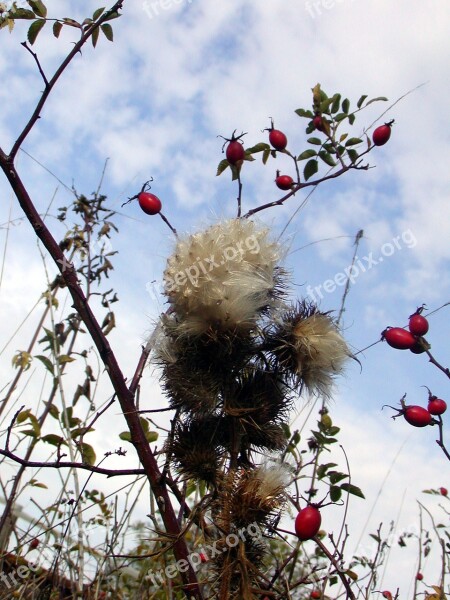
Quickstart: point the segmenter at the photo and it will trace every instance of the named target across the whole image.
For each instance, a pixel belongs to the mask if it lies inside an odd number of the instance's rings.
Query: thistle
[[[177,333],[181,335],[200,335],[209,330],[252,329],[262,311],[276,304],[278,278],[276,264],[281,259],[282,251],[280,245],[270,240],[268,230],[257,226],[253,221],[232,219],[212,226],[203,231],[179,240],[164,272],[165,292],[171,304],[178,323]]]

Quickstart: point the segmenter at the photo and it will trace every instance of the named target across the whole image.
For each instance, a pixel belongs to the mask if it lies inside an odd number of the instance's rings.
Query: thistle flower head
[[[330,397],[334,377],[342,372],[345,361],[352,355],[344,339],[341,335],[335,323],[329,314],[319,312],[316,307],[305,303],[285,317],[282,324],[278,329],[276,336],[278,343],[275,353],[284,367],[290,369],[302,382],[310,394],[317,394]]]
[[[232,501],[231,512],[234,520],[237,524],[242,525],[254,522],[264,524],[285,501],[285,492],[289,479],[288,469],[281,464],[272,464],[264,463],[253,469],[243,471],[238,479],[232,494]]]
[[[216,330],[245,329],[252,328],[256,320],[263,310],[275,303],[276,290],[278,282],[278,272],[276,266],[282,254],[280,245],[270,240],[268,230],[258,227],[252,220],[232,219],[220,222],[200,232],[179,240],[173,254],[169,257],[164,274],[165,290],[177,318],[179,334],[200,335],[211,328]]]

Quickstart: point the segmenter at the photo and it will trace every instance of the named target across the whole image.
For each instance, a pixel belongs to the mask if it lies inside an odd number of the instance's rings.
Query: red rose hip
[[[392,327],[388,328],[382,332],[382,338],[392,347],[396,349],[410,349],[416,344],[416,340],[411,332],[399,327]]]
[[[394,121],[390,121],[390,122],[376,128],[373,133],[372,138],[374,145],[379,146],[386,144],[389,139],[391,135],[391,128]]]
[[[277,150],[282,151],[286,148],[288,140],[285,134],[279,130],[275,129],[271,129],[269,135],[269,140],[272,146]]]
[[[291,189],[294,183],[292,178],[288,175],[277,175],[275,182],[278,188],[282,190],[286,191]]]
[[[429,324],[427,319],[420,314],[416,313],[410,317],[409,322],[409,329],[412,334],[416,336],[424,336],[428,332],[429,328]]]
[[[406,421],[413,426],[418,427],[424,427],[430,425],[432,421],[432,417],[428,410],[420,406],[415,405],[411,405],[404,408],[403,415]]]
[[[319,131],[323,131],[323,121],[321,116],[320,115],[316,115],[313,120],[313,124],[315,129]]]
[[[429,399],[427,408],[431,415],[441,415],[445,413],[447,409],[447,403],[443,400],[432,395]]]
[[[310,505],[299,511],[295,521],[295,529],[297,536],[302,542],[313,538],[319,531],[321,524],[321,515],[319,509],[314,506]]]
[[[245,151],[242,144],[236,140],[231,140],[226,149],[226,157],[229,163],[233,165],[244,159],[245,155]]]
[[[141,208],[146,214],[150,215],[154,215],[158,214],[161,210],[162,204],[159,198],[155,195],[151,193],[147,192],[142,192],[138,194],[138,201]]]

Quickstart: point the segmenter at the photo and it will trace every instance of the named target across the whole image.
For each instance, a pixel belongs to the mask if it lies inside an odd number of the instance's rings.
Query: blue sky
[[[387,325],[406,325],[408,315],[424,302],[433,310],[448,301],[450,289],[449,126],[447,113],[450,7],[441,1],[344,0],[288,3],[278,0],[215,3],[204,0],[124,2],[124,16],[114,23],[115,43],[101,39],[95,51],[87,46],[63,76],[23,148],[70,187],[88,195],[96,187],[106,158],[108,162],[103,188],[118,216],[119,235],[112,240],[113,250],[119,250],[112,279],[121,300],[118,310],[119,326],[110,338],[127,374],[132,372],[142,344],[165,300],[152,298],[145,287],[151,280],[161,281],[165,261],[174,244],[170,233],[159,218],[146,217],[135,203],[121,208],[123,202],[139,190],[143,182],[153,176],[152,191],[162,199],[164,212],[178,230],[189,232],[234,214],[237,189],[226,173],[217,179],[215,172],[222,155],[220,136],[246,130],[246,146],[266,139],[270,116],[289,137],[289,147],[299,152],[306,149],[304,123],[293,111],[311,105],[311,89],[318,81],[328,93],[340,92],[355,103],[361,94],[388,96],[390,103],[376,103],[358,117],[352,132],[357,136],[405,92],[426,83],[395,106],[377,124],[396,118],[390,142],[369,155],[372,170],[352,173],[319,187],[290,223],[283,238],[292,250],[312,244],[287,256],[296,294],[305,296],[308,284],[316,288],[349,266],[357,230],[365,230],[358,256],[384,260],[357,276],[348,299],[344,321],[345,337],[356,351],[374,343]],[[426,401],[425,384],[444,397],[448,390],[447,380],[423,358],[379,344],[362,354],[362,371],[353,363],[339,383],[331,410],[342,431],[342,441],[350,457],[354,480],[365,490],[368,501],[351,500],[357,538],[394,456],[402,448],[373,514],[373,525],[395,517],[401,495],[406,494],[401,517],[406,525],[416,519],[415,499],[421,489],[449,484],[446,462],[436,446],[434,431],[412,431],[405,423],[391,421],[382,404],[395,404],[406,391],[413,404]],[[13,35],[0,31],[0,75],[4,84],[0,90],[0,147],[7,149],[37,101],[42,85],[31,57],[20,45],[26,31],[19,25]],[[0,297],[2,347],[42,290],[42,263],[28,225],[22,222],[10,230]],[[277,167],[288,172],[292,165],[284,156],[263,167],[260,161],[244,164],[244,209],[279,198],[273,181]],[[18,164],[39,210],[44,211],[57,189],[53,207],[69,202],[68,190],[23,153]],[[57,42],[44,29],[35,47],[46,70],[50,74],[74,41],[74,32],[65,29]],[[437,356],[445,365],[450,330],[448,307],[432,317],[429,337]],[[260,213],[259,218],[279,234],[307,194],[300,193],[283,207]],[[96,8],[91,2],[47,2],[51,15],[83,17]],[[20,207],[14,204],[4,179],[0,179],[0,222],[21,217]],[[320,306],[326,311],[339,309],[343,287],[338,285],[332,293],[324,293]],[[143,386],[151,398],[161,398],[157,382],[149,370]],[[386,571],[386,585],[394,586],[398,570]],[[9,354],[4,353],[1,373],[6,377]],[[398,244],[389,256],[389,246],[397,236]],[[118,414],[114,429],[124,428]],[[5,243],[6,229],[0,230],[1,244]]]

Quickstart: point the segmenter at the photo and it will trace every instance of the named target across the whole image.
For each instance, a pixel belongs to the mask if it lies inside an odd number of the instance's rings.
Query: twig
[[[238,208],[237,213],[237,218],[241,218],[242,200],[242,182],[240,176],[240,169],[238,169],[238,189],[237,204]]]
[[[329,175],[326,175],[319,179],[310,182],[300,183],[294,186],[291,191],[280,199],[257,207],[248,211],[242,218],[247,218],[263,210],[276,206],[282,205],[287,200],[301,190],[307,187],[315,187],[325,181],[339,177],[349,170],[366,170],[370,167],[367,165],[362,166],[360,161],[358,164],[350,164]],[[358,157],[360,158],[370,150],[367,150]]]
[[[436,359],[432,356],[431,352],[427,349],[425,349],[425,351],[429,357],[429,361],[439,369],[449,378],[450,378],[450,369],[442,366],[440,363],[438,363]]]
[[[168,220],[162,212],[159,212],[159,215],[168,226],[177,238],[178,238],[178,234],[176,229],[172,226]]]
[[[41,66],[40,62],[36,53],[32,51],[30,47],[28,46],[26,41],[25,41],[20,44],[33,56],[33,57],[36,62],[39,71],[44,81],[46,88],[50,85]]]
[[[39,118],[43,108],[53,88],[67,67],[91,36],[93,32],[105,22],[113,13],[117,13],[122,7],[124,0],[119,0],[94,23],[88,28],[55,72],[52,78],[48,82],[45,78],[46,86],[40,98],[32,115],[15,142],[9,154],[9,159],[13,161],[22,144]]]
[[[112,469],[107,469],[89,465],[85,463],[56,461],[57,462],[33,461],[25,460],[9,451],[7,443],[5,445],[5,449],[0,449],[0,455],[4,456],[25,467],[42,468],[73,468],[86,470],[95,473],[106,475],[112,477],[126,475],[141,475],[145,474],[145,469],[126,469],[122,470]]]
[[[6,450],[9,451],[9,443],[12,430],[12,429],[17,418],[20,413],[23,409],[25,405],[22,405],[16,412],[13,417],[10,424],[7,429],[7,433],[5,445]]]
[[[316,543],[336,569],[336,572],[347,592],[348,597],[352,600],[357,600],[346,578],[344,573],[342,572],[341,567],[337,562],[335,558],[329,551],[320,539],[315,535],[314,540],[315,544]]]
[[[339,312],[337,320],[337,324],[340,324],[341,319],[343,314],[345,310],[345,305],[346,299],[350,290],[350,285],[351,281],[350,276],[348,276],[342,298]],[[363,238],[364,232],[362,229],[357,232],[354,243],[355,247],[351,264],[350,271],[351,271],[354,265],[357,255],[359,245],[360,241]]]
[[[443,422],[442,417],[438,414],[437,422],[439,430],[439,439],[435,441],[442,450],[449,461],[450,461],[450,454],[446,448],[444,444],[443,435]]]

